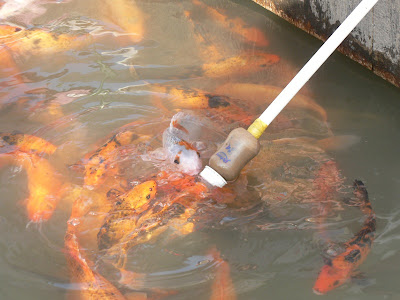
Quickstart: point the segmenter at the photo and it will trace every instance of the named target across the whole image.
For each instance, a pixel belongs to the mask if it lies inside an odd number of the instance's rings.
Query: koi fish
[[[164,131],[163,136],[163,147],[167,152],[170,161],[176,164],[179,170],[189,175],[195,175],[199,173],[202,167],[202,163],[200,158],[200,154],[194,146],[187,141],[189,134],[188,130],[179,123],[180,119],[183,119],[187,117],[186,113],[180,112],[175,114],[171,120],[170,126]]]
[[[224,120],[224,123],[240,122],[244,125],[250,125],[254,118],[251,116],[247,107],[242,107],[243,101],[235,101],[235,99],[221,94],[208,93],[199,89],[173,86],[169,85],[153,85],[152,88],[154,95],[152,99],[154,105],[165,111],[166,113],[170,112],[171,106],[176,109],[207,109],[207,114],[209,119]]]
[[[7,25],[0,25],[0,66],[1,70],[0,71],[0,75],[5,78],[13,76],[13,78],[6,84],[11,85],[19,85],[23,83],[22,79],[18,73],[19,73],[17,65],[11,53],[10,49],[4,46],[2,42],[3,38],[10,36],[17,32],[23,29],[18,27]]]
[[[364,185],[361,181],[357,180],[354,183],[354,193],[356,197],[361,203],[360,209],[366,216],[363,228],[349,241],[344,244],[346,248],[344,252],[331,259],[327,259],[326,263],[322,268],[314,285],[313,290],[316,294],[324,294],[344,284],[352,275],[356,268],[360,266],[366,258],[370,251],[373,242],[376,229],[376,223],[375,214],[368,198],[368,194]]]
[[[54,153],[57,147],[51,143],[39,137],[31,135],[19,133],[0,133],[0,149],[5,147],[5,150],[1,152],[11,153],[17,151],[27,153],[33,153],[38,155],[45,154],[50,155]]]
[[[150,201],[154,199],[157,192],[156,181],[147,181],[136,186],[131,190],[125,194],[118,197],[113,207],[110,211],[105,220],[105,221],[98,234],[98,246],[99,250],[108,249],[112,245],[118,244],[126,235],[134,229],[136,221],[135,215],[137,216],[146,206]]]
[[[49,55],[73,49],[78,49],[88,44],[91,40],[90,35],[74,36],[67,34],[59,34],[41,29],[24,29],[20,27],[7,25],[1,25],[0,29],[0,33],[4,33],[0,36],[3,52],[5,48],[9,54],[13,57],[14,61],[25,61],[34,56],[38,56]],[[7,61],[2,59],[0,67],[4,67],[3,63],[7,66]]]
[[[52,215],[59,200],[62,195],[64,188],[60,176],[53,168],[47,160],[35,154],[29,154],[21,152],[17,152],[14,156],[14,164],[21,165],[27,174],[29,197],[23,202],[25,203],[29,220],[36,223],[43,221],[47,221]]]
[[[216,108],[220,108],[227,107],[231,105],[228,97],[224,96],[214,95],[207,93],[198,89],[192,88],[186,88],[169,85],[157,85],[155,84],[151,86],[156,100],[158,97],[156,96],[164,96],[170,101],[174,108],[187,109],[199,109]],[[160,105],[157,101],[153,101],[155,105],[159,107],[167,112],[171,110],[162,105]]]
[[[244,52],[240,55],[234,56],[228,58],[224,58],[214,62],[203,64],[202,69],[203,76],[208,77],[215,78],[225,76],[234,76],[239,75],[241,76],[260,71],[270,66],[279,62],[281,58],[277,55],[256,51],[250,53]]]
[[[228,263],[220,257],[220,253],[214,248],[209,251],[209,255],[211,255],[218,265],[214,281],[212,287],[212,292],[210,300],[235,300],[237,299],[236,295],[230,274],[230,268]]]
[[[99,185],[104,182],[106,178],[106,174],[110,175],[118,173],[118,169],[111,165],[117,159],[118,155],[118,148],[128,145],[132,144],[134,141],[138,143],[149,138],[146,136],[140,136],[135,133],[131,130],[124,130],[120,132],[113,135],[109,140],[93,153],[88,155],[89,156],[85,160],[84,169],[85,167],[84,176],[84,183],[86,186],[90,186],[94,187]],[[132,123],[127,125],[134,125]]]
[[[266,53],[259,51],[254,51],[248,52],[244,51],[238,55],[225,54],[221,47],[209,43],[203,35],[197,32],[196,27],[190,17],[190,12],[185,11],[185,14],[194,34],[196,41],[199,46],[200,55],[203,60],[207,62],[201,66],[200,70],[201,76],[216,78],[226,76],[234,76],[239,75],[241,76],[262,70],[280,61],[280,57],[278,55]]]
[[[10,36],[13,34],[22,30],[22,28],[5,24],[1,24],[0,27],[0,37],[2,38]]]
[[[193,231],[194,227],[193,223],[188,220],[193,211],[189,208],[194,205],[193,197],[197,197],[204,198],[203,194],[207,191],[207,187],[203,184],[198,182],[194,182],[192,176],[186,176],[182,178],[169,178],[170,180],[163,180],[165,173],[161,173],[161,177],[156,175],[158,181],[150,180],[138,185],[125,195],[119,197],[106,219],[98,234],[98,248],[101,250],[106,250],[106,254],[112,257],[117,257],[117,261],[113,264],[124,274],[128,272],[123,269],[126,263],[126,251],[133,246],[147,242],[155,238],[169,228],[180,227],[178,231],[182,234],[187,234]],[[161,190],[161,197],[156,199],[156,191]],[[187,187],[184,190],[180,191],[181,186]]]
[[[65,243],[65,253],[70,273],[71,283],[76,284],[78,289],[70,295],[72,299],[88,300],[92,299],[107,300],[124,300],[126,299],[115,286],[97,272],[90,267],[91,261],[82,254],[78,241],[71,224],[69,224],[67,232],[64,239]]]
[[[144,28],[143,24],[144,20],[142,13],[134,1],[122,0],[109,0],[104,2],[99,8],[102,13],[103,13],[104,17],[112,22],[116,25],[123,29],[124,33],[129,35],[130,40],[135,43],[140,42],[143,38],[144,32]]]
[[[255,27],[251,27],[245,24],[245,22],[239,17],[232,19],[221,13],[216,9],[209,6],[202,2],[198,0],[192,0],[193,4],[205,10],[212,18],[218,22],[218,24],[240,36],[249,43],[253,43],[257,46],[262,47],[266,47],[269,43],[264,34],[259,29]]]
[[[253,101],[257,103],[262,103],[265,105],[269,104],[278,96],[282,89],[271,85],[261,85],[249,83],[229,83],[221,86],[217,88],[215,92],[224,95],[240,99],[248,99],[249,101]],[[299,94],[298,93],[288,105],[288,107],[295,108],[300,108],[309,110],[315,112],[323,121],[327,121],[327,113],[322,107],[309,97]]]

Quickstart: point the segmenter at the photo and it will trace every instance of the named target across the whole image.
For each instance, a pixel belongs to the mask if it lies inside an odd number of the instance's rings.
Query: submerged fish
[[[354,183],[354,194],[360,202],[360,208],[366,216],[363,228],[349,241],[345,243],[345,251],[339,254],[335,257],[331,259],[327,259],[326,263],[321,270],[314,285],[313,291],[317,294],[324,294],[342,285],[353,275],[355,270],[363,263],[370,251],[375,236],[376,224],[375,214],[371,206],[366,188],[361,181],[356,180]]]
[[[59,175],[46,158],[42,157],[43,154],[53,154],[57,148],[55,145],[39,137],[31,135],[19,133],[4,133],[0,135],[0,149],[4,157],[12,164],[21,166],[26,172],[28,180],[28,185],[29,197],[23,202],[26,206],[28,217],[32,222],[39,222],[48,220],[52,215],[59,200],[63,192],[63,184]]]
[[[221,41],[217,40],[210,42],[210,40],[215,39],[211,36],[204,36],[202,31],[199,30],[191,18],[191,13],[185,10],[185,14],[193,32],[193,35],[198,46],[200,57],[206,62],[199,68],[200,75],[209,78],[213,78],[237,76],[243,76],[261,71],[267,69],[272,65],[276,64],[280,61],[280,57],[277,55],[255,50],[244,50],[237,53],[226,53],[226,47],[221,45]],[[217,24],[221,21],[218,19]],[[225,27],[230,28],[227,24]]]
[[[124,126],[121,131],[113,135],[108,141],[95,151],[87,155],[83,162],[84,168],[84,185],[94,187],[101,185],[105,180],[107,175],[110,176],[117,174],[119,170],[114,165],[119,153],[120,148],[124,146],[142,142],[148,139],[148,136],[141,136],[135,133],[130,126]],[[130,125],[135,125],[132,122]]]
[[[19,133],[0,133],[0,152],[11,153],[17,151],[27,153],[34,153],[38,155],[43,154],[47,154],[49,155],[54,153],[57,147],[51,143],[39,137],[31,135]],[[4,150],[2,149],[4,146]]]
[[[266,47],[269,43],[265,36],[260,29],[248,25],[239,17],[234,18],[230,18],[226,15],[222,13],[218,10],[212,7],[207,5],[203,2],[199,0],[193,0],[192,2],[198,7],[204,9],[208,15],[212,17],[219,25],[225,28],[238,35],[246,41],[260,47]]]
[[[215,92],[225,95],[241,99],[246,99],[249,101],[264,105],[266,107],[278,96],[282,89],[278,87],[270,85],[263,85],[248,83],[228,83],[218,87]],[[323,107],[322,107],[316,102],[311,98],[301,94],[297,94],[288,104],[287,108],[294,109],[298,109],[307,110],[316,114],[320,118],[324,121],[328,120],[327,119],[327,114]]]
[[[28,154],[21,152],[14,153],[13,164],[20,165],[26,171],[28,182],[28,190],[29,196],[24,202],[27,212],[29,220],[33,222],[38,222],[47,221],[52,215],[64,191],[64,186],[59,174],[55,170],[48,161],[48,160],[35,154]]]
[[[122,33],[129,35],[130,40],[135,43],[139,42],[143,39],[144,33],[144,17],[142,11],[138,7],[134,1],[124,0],[108,0],[103,2],[98,8],[105,19],[110,21],[121,28],[124,32]]]
[[[89,300],[93,300],[97,299],[102,300],[124,300],[126,299],[117,288],[97,272],[92,269],[93,264],[82,252],[73,228],[69,228],[74,225],[68,225],[68,229],[64,239],[65,243],[65,253],[69,269],[71,283],[78,285],[74,290],[70,292],[69,299]]]
[[[100,230],[97,236],[98,240],[98,246],[99,250],[108,249],[113,245],[119,244],[134,228],[140,213],[147,208],[147,205],[154,199],[157,191],[156,181],[148,181],[138,185],[128,192],[118,197],[113,207],[108,214],[103,225]]]
[[[1,50],[9,52],[18,63],[22,60],[23,62],[34,56],[43,55],[49,55],[73,49],[78,49],[88,44],[91,40],[90,35],[76,36],[63,33],[59,34],[48,30],[35,28],[29,29],[25,29],[21,27],[6,25],[1,25],[0,33],[7,33],[0,36],[0,41],[2,42],[2,46]],[[1,64],[0,67],[4,67]]]

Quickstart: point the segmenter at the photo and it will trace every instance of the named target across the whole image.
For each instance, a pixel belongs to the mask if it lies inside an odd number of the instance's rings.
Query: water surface
[[[57,3],[38,2],[39,11],[30,4],[24,13],[6,18],[5,22],[28,28],[40,28],[73,35],[88,35],[91,42],[80,48],[47,55],[33,55],[17,66],[24,82],[10,84],[10,77],[1,78],[0,132],[16,131],[37,135],[50,141],[59,147],[50,161],[68,182],[83,187],[83,175],[70,167],[103,142],[120,127],[136,120],[149,124],[157,122],[156,130],[146,129],[156,137],[150,145],[155,148],[161,146],[160,134],[178,108],[164,99],[164,109],[154,102],[154,86],[161,84],[201,89],[212,94],[225,84],[248,83],[284,87],[322,43],[248,1],[203,1],[208,5],[231,18],[240,17],[247,25],[259,28],[269,42],[267,47],[246,42],[221,24],[208,13],[190,1],[136,1],[143,20],[143,39],[134,43],[119,25],[133,21],[110,19],[111,9],[94,1],[71,1]],[[239,299],[311,299],[320,297],[311,292],[327,246],[315,223],[311,222],[314,205],[300,200],[308,198],[300,196],[282,204],[276,199],[278,183],[268,189],[260,188],[255,176],[266,180],[268,167],[257,161],[250,165],[249,190],[238,196],[245,204],[249,197],[261,205],[249,208],[238,219],[235,213],[210,217],[212,224],[192,234],[171,240],[163,238],[130,250],[128,268],[148,274],[144,287],[177,290],[171,299],[208,299],[216,267],[207,253],[214,244],[231,266],[231,274]],[[372,205],[377,215],[377,236],[367,260],[361,265],[362,276],[329,293],[325,299],[397,299],[400,295],[398,277],[400,206],[397,200],[400,182],[398,153],[400,148],[399,90],[336,52],[301,92],[320,105],[327,112],[327,120],[315,119],[315,110],[289,110],[288,116],[301,120],[301,136],[316,140],[334,136],[353,136],[355,142],[348,145],[340,141],[321,155],[334,161],[344,179],[343,187],[349,187],[354,179],[361,179],[367,187]],[[61,201],[50,221],[29,226],[22,200],[27,197],[27,178],[22,168],[8,166],[0,169],[0,250],[0,299],[64,299],[71,288],[63,248],[64,238],[71,207],[71,199]],[[203,47],[215,45],[222,57],[228,57],[246,51],[260,51],[280,56],[280,62],[269,67],[243,72],[232,71],[213,79],[202,72],[202,65],[216,60]],[[364,217],[357,208],[343,205],[341,210],[333,210],[325,230],[338,247],[361,228]],[[132,292],[131,288],[117,284],[117,272],[101,264],[101,255],[94,247],[88,249],[92,259],[99,259],[96,267],[124,293]],[[289,131],[284,121],[265,134],[264,141],[299,135],[300,130]],[[210,149],[223,139],[231,125],[215,128],[204,125]],[[133,183],[143,169],[133,169],[139,158],[125,160],[126,175]],[[317,167],[306,160],[292,160],[297,153],[289,152],[291,159],[285,166],[289,168],[308,169]],[[261,112],[266,106],[262,100],[254,100],[249,95],[249,99],[239,99],[253,112]],[[115,5],[126,5],[129,1],[114,1]],[[352,196],[349,188],[344,196]],[[242,179],[232,185],[244,184]],[[28,19],[21,17],[27,14],[33,17]]]

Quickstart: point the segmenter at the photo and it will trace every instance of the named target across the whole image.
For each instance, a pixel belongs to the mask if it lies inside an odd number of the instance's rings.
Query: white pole
[[[274,119],[311,77],[320,67],[355,27],[379,0],[363,0],[345,20],[305,65],[282,91],[262,114],[259,118],[266,124],[269,125]]]

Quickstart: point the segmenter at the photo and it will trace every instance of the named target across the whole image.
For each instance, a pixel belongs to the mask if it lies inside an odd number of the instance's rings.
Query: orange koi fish
[[[64,244],[65,254],[70,274],[70,279],[71,283],[77,285],[77,288],[69,293],[68,299],[75,300],[75,299],[86,300],[96,299],[105,300],[122,300],[126,299],[117,288],[112,285],[109,281],[91,268],[92,263],[82,252],[76,234],[76,227],[73,222],[85,215],[89,209],[87,201],[84,201],[84,198],[80,198],[80,192],[77,188],[76,193],[78,197],[73,204],[70,218],[67,223],[68,225],[66,234],[64,238]]]
[[[227,122],[241,122],[245,125],[250,125],[254,117],[249,116],[249,111],[239,105],[242,101],[236,101],[229,97],[220,94],[208,93],[199,89],[173,86],[171,85],[152,85],[152,88],[155,93],[152,98],[153,104],[168,113],[173,109],[207,109],[209,119],[223,119]]]
[[[39,137],[31,135],[19,133],[0,133],[0,149],[5,147],[5,150],[0,152],[11,153],[17,151],[27,153],[33,153],[38,155],[45,154],[50,155],[54,153],[57,147],[51,143]]]
[[[254,102],[258,103],[262,103],[266,105],[270,104],[274,99],[278,96],[282,89],[278,87],[270,85],[261,85],[249,83],[229,83],[221,86],[217,88],[215,92],[224,95],[240,99],[247,99]],[[323,121],[327,121],[327,113],[322,107],[309,97],[299,94],[298,93],[288,105],[288,107],[294,108],[298,108],[307,109],[316,113]]]
[[[21,28],[13,26],[7,25],[0,25],[0,74],[3,78],[13,76],[16,82],[9,82],[8,85],[16,84],[22,84],[23,82],[22,78],[17,74],[19,73],[17,65],[9,48],[3,44],[3,39],[9,37],[18,32],[22,30]]]
[[[94,187],[99,185],[105,181],[106,175],[110,176],[117,173],[118,169],[111,164],[118,158],[118,149],[122,146],[130,145],[134,142],[140,142],[149,138],[146,136],[140,136],[136,134],[131,130],[126,129],[122,131],[113,135],[109,140],[93,153],[88,155],[88,157],[85,161],[84,182],[85,185]]]
[[[90,35],[78,36],[74,36],[66,34],[59,34],[41,29],[24,29],[20,27],[5,25],[0,25],[0,41],[2,45],[1,52],[6,51],[18,64],[21,60],[23,62],[34,56],[38,56],[49,55],[73,49],[78,49],[90,42]],[[0,63],[0,67],[3,68],[11,64],[7,61],[1,58]]]
[[[237,298],[232,281],[230,274],[230,268],[228,263],[220,257],[220,253],[214,248],[212,248],[209,253],[218,264],[212,289],[212,293],[210,299],[211,300],[236,300]]]
[[[155,97],[152,99],[157,100],[158,96],[165,96],[172,104],[173,108],[188,109],[195,109],[218,108],[230,106],[229,99],[228,97],[209,94],[202,91],[198,89],[192,88],[188,88],[170,85],[159,85],[153,84],[152,88]],[[154,104],[167,112],[171,110],[162,103],[161,104],[156,101],[154,101]]]
[[[30,155],[23,153],[18,153],[16,156],[17,163],[22,165],[27,174],[28,180],[29,197],[25,201],[28,217],[33,222],[47,221],[51,217],[60,198],[63,192],[63,184],[60,177],[47,160],[34,154]]]
[[[189,176],[179,179],[171,178],[167,185],[164,179],[164,186],[159,186],[158,181],[168,174],[164,173],[157,177],[157,181],[150,180],[138,185],[125,195],[120,196],[106,218],[105,221],[98,234],[98,246],[100,250],[106,250],[108,255],[118,258],[114,265],[125,275],[128,271],[123,271],[126,261],[126,251],[130,248],[136,245],[145,243],[152,239],[154,239],[170,227],[179,227],[178,233],[187,234],[193,231],[194,227],[193,223],[187,220],[193,212],[190,207],[194,205],[193,197],[197,197],[202,198],[207,189],[204,184],[193,181],[193,177]],[[156,191],[161,190],[161,196],[156,199]],[[178,191],[182,185],[186,187],[183,191]],[[166,190],[170,192],[167,196]]]
[[[96,299],[103,300],[124,300],[126,299],[115,286],[97,272],[92,270],[90,266],[91,262],[81,253],[77,238],[71,225],[69,223],[67,232],[65,236],[65,250],[68,266],[70,273],[71,283],[76,284],[78,289],[70,293],[71,299],[88,300],[92,300]]]
[[[199,46],[201,58],[208,63],[206,63],[201,66],[201,74],[206,77],[216,78],[226,76],[246,75],[255,72],[260,71],[280,61],[280,57],[278,55],[266,53],[259,51],[254,51],[248,52],[244,51],[238,55],[232,55],[224,53],[223,48],[208,42],[201,34],[197,32],[196,27],[190,17],[190,12],[185,12],[188,21],[192,28],[196,41]]]
[[[124,33],[129,35],[131,42],[135,43],[139,42],[143,39],[144,31],[144,25],[143,27],[144,18],[142,13],[134,1],[122,0],[108,0],[103,2],[99,8],[103,14],[105,18],[109,20],[122,29],[123,29]]]
[[[99,250],[110,248],[113,245],[117,244],[134,229],[136,221],[135,215],[137,216],[146,208],[150,201],[154,199],[157,192],[156,181],[147,181],[136,186],[124,195],[119,196],[113,207],[106,218],[105,221],[98,234],[98,246]]]
[[[345,243],[346,249],[344,252],[331,259],[323,266],[315,283],[313,290],[316,294],[324,294],[342,285],[352,276],[355,269],[361,265],[369,253],[373,242],[376,228],[376,223],[375,214],[372,209],[368,196],[367,190],[361,181],[356,180],[354,184],[354,194],[361,203],[360,209],[367,216],[362,229],[349,241]]]
[[[215,20],[223,27],[231,31],[240,36],[249,43],[253,43],[257,46],[262,47],[266,47],[269,43],[264,34],[259,29],[255,27],[251,27],[245,24],[245,22],[239,17],[232,19],[221,13],[216,9],[209,6],[202,2],[198,0],[192,0],[193,4],[204,9],[207,13],[209,15]]]
[[[0,135],[0,148],[4,148],[3,154],[14,154],[9,161],[13,164],[21,165],[27,173],[29,196],[25,201],[28,217],[33,222],[47,221],[50,218],[62,193],[62,183],[59,175],[50,164],[47,159],[41,157],[42,154],[53,154],[57,147],[51,143],[41,138],[30,135],[18,133],[4,133]]]
[[[280,58],[278,55],[255,51],[250,53],[245,52],[239,55],[228,58],[221,59],[215,62],[207,63],[202,66],[203,75],[207,77],[211,77],[213,78],[225,76],[245,75],[265,69],[270,66],[279,62]]]

